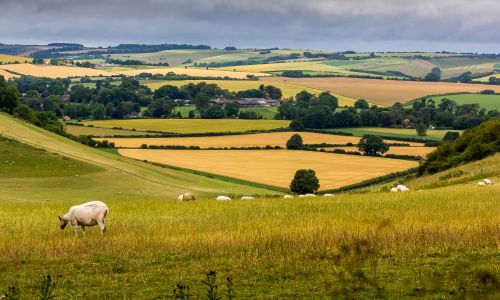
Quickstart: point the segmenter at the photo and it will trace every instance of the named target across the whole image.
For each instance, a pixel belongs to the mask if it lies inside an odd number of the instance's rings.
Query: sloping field
[[[413,146],[408,147],[404,146],[392,146],[394,147],[390,147],[389,151],[383,154],[411,155],[416,156],[420,156],[425,158],[426,155],[436,149],[435,147]],[[326,150],[342,149],[348,151],[359,151],[357,147],[327,147]]]
[[[242,135],[217,136],[209,137],[190,137],[168,138],[101,138],[96,140],[107,140],[111,142],[115,142],[115,145],[119,147],[139,147],[143,144],[152,145],[168,145],[191,146],[199,146],[203,148],[216,147],[214,148],[233,147],[246,147],[259,146],[263,147],[267,145],[285,147],[288,140],[295,132],[274,132],[272,133],[266,133]],[[325,134],[305,132],[299,132],[305,144],[319,144],[323,143],[332,144],[345,144],[349,143],[356,144],[360,141],[359,137],[336,135]],[[423,144],[417,143],[408,143],[416,146],[420,146]]]
[[[225,77],[239,79],[246,79],[248,75],[252,75],[258,77],[270,76],[270,74],[254,72],[239,72],[219,70],[209,69],[183,68],[149,68],[145,69],[141,69],[120,71],[116,71],[117,73],[129,76],[134,76],[145,72],[155,74],[166,74],[170,72],[177,74],[182,74],[191,76],[212,77]]]
[[[500,92],[500,86],[476,84],[451,83],[441,82],[422,82],[408,81],[382,80],[358,78],[293,78],[273,77],[265,80],[272,82],[280,82],[312,88],[339,94],[356,99],[365,99],[370,102],[382,105],[391,105],[398,101],[402,103],[413,99],[429,95],[449,93],[470,92],[478,92],[487,89],[491,89]]]
[[[116,59],[127,60],[137,60],[142,61],[148,63],[167,63],[171,66],[179,65],[187,61],[187,60],[196,61],[200,59],[207,58],[215,56],[223,55],[229,52],[222,50],[199,50],[195,49],[193,50],[187,49],[189,50],[167,50],[158,52],[150,53],[122,54],[111,54],[112,58]]]
[[[15,78],[20,77],[20,76],[6,71],[1,69],[0,70],[0,76],[2,76],[7,80],[11,78]]]
[[[147,131],[147,130],[178,133],[195,133],[218,132],[243,132],[253,130],[267,130],[279,128],[287,128],[290,122],[285,120],[250,120],[228,119],[138,119],[134,120],[113,120],[91,121],[81,122],[86,125],[90,124],[99,127],[103,127],[107,128],[120,127],[126,129],[135,129],[141,131]]]
[[[275,191],[224,181],[188,173],[161,168],[135,161],[85,146],[10,117],[0,112],[0,135],[68,158],[100,168],[98,172],[89,173],[80,168],[71,172],[71,176],[56,177],[52,176],[38,177],[34,176],[21,178],[0,178],[0,199],[17,202],[52,201],[70,200],[74,202],[101,199],[105,200],[122,199],[130,199],[145,200],[150,199],[175,200],[180,193],[187,191],[192,191],[200,195],[213,195],[221,193],[238,194],[250,193],[257,194],[276,194]],[[16,163],[14,158],[14,164],[10,168],[20,168],[27,165],[25,161]],[[55,164],[47,163],[42,167],[53,168]],[[30,160],[41,161],[40,158],[30,158]],[[29,169],[24,172],[32,172],[36,169]]]
[[[356,136],[362,136],[367,134],[398,137],[419,138],[435,140],[442,140],[447,131],[463,132],[460,130],[427,130],[427,136],[418,136],[415,129],[405,129],[391,128],[369,127],[357,127],[355,128],[342,128],[341,131],[351,133]]]
[[[284,98],[294,97],[301,91],[305,90],[313,94],[318,94],[323,92],[319,90],[285,83],[270,82],[265,79],[260,79],[259,81],[249,80],[193,80],[171,81],[158,81],[154,82],[144,81],[144,84],[154,90],[164,85],[173,85],[179,87],[191,83],[198,83],[203,82],[216,84],[223,89],[227,89],[231,91],[240,91],[250,89],[257,89],[261,84],[268,85],[273,85],[280,88],[282,91]],[[345,105],[352,106],[355,100],[351,98],[336,94],[335,95],[339,100],[339,105],[343,106]]]
[[[488,111],[492,110],[496,110],[500,111],[500,94],[491,95],[483,94],[471,94],[467,93],[465,94],[457,94],[437,96],[433,96],[432,98],[435,102],[437,106],[440,103],[442,99],[449,99],[455,101],[458,105],[471,104],[479,104],[480,106]]]
[[[22,56],[16,56],[12,55],[0,54],[0,66],[1,64],[14,63],[28,63],[32,62],[32,58],[30,58]]]
[[[90,127],[85,126],[65,125],[65,131],[69,133],[77,136],[82,135],[105,136],[112,136],[116,135],[125,136],[150,135],[157,135],[157,133],[145,132],[140,131],[124,130],[114,129],[110,128]]]
[[[476,79],[473,81],[488,82],[490,77],[494,77],[498,79],[500,79],[500,74],[495,74],[487,76],[480,78]]]
[[[8,70],[25,75],[28,75],[37,77],[60,78],[71,77],[94,76],[110,76],[114,74],[109,72],[94,69],[77,67],[59,66],[42,66],[30,64],[12,64],[10,65],[0,65],[0,69]]]
[[[322,190],[337,188],[393,172],[401,171],[418,166],[416,162],[384,158],[334,154],[314,152],[279,150],[257,150],[253,151],[241,150],[162,150],[140,149],[120,149],[119,153],[124,156],[140,160],[146,160],[174,166],[227,176],[259,183],[287,188],[297,169],[314,169],[320,181]]]

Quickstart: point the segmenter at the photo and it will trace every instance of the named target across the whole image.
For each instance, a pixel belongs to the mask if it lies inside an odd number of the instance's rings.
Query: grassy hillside
[[[14,119],[4,114],[0,114],[0,135],[24,143],[20,145],[15,143],[7,148],[7,152],[1,152],[1,161],[14,161],[17,165],[9,167],[8,171],[14,168],[21,174],[26,174],[23,178],[0,177],[0,199],[5,200],[13,199],[17,201],[59,201],[66,200],[79,201],[95,199],[160,199],[167,200],[176,199],[178,195],[186,191],[192,191],[199,195],[214,195],[222,193],[235,194],[275,194],[276,192],[263,189],[250,187],[183,172],[160,168],[122,157],[85,146]],[[79,172],[74,173],[70,170],[60,171],[60,166],[68,166],[67,158],[76,160]],[[48,152],[25,148],[24,144],[43,149]],[[21,147],[21,157],[16,158],[16,147]],[[45,169],[42,173],[38,173],[37,169]],[[65,164],[57,163],[61,158]],[[54,176],[58,173],[68,176]],[[31,174],[41,174],[44,176],[36,176]],[[54,156],[53,152],[62,156]],[[92,172],[84,171],[91,168]]]
[[[351,133],[356,136],[362,136],[367,134],[394,137],[414,138],[427,139],[432,140],[441,141],[444,136],[449,130],[427,130],[427,136],[418,136],[415,129],[382,128],[380,127],[357,127],[355,128],[343,128],[332,130],[333,131],[338,131],[347,132]],[[460,130],[450,130],[452,131],[461,132]]]
[[[437,106],[440,103],[442,99],[449,99],[455,101],[458,105],[469,104],[479,104],[480,106],[488,111],[492,110],[496,110],[500,111],[500,94],[491,95],[479,94],[474,94],[466,93],[464,94],[454,94],[438,96],[433,96],[432,98],[435,102]]]

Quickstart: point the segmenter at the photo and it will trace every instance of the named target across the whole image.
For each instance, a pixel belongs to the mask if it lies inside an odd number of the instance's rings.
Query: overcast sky
[[[205,44],[217,47],[232,45],[243,48],[270,47],[335,50],[378,51],[410,50],[429,51],[500,52],[500,0],[246,0],[77,0],[0,0],[0,43],[24,43],[75,42],[93,46],[105,46],[123,43],[180,43]]]

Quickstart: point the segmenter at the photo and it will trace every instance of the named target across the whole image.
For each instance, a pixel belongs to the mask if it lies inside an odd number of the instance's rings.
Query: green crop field
[[[347,132],[351,133],[356,136],[362,136],[366,134],[386,136],[393,137],[416,138],[427,139],[432,140],[436,140],[440,141],[449,130],[427,130],[427,136],[418,136],[415,129],[405,129],[391,128],[369,127],[357,127],[355,128],[345,128],[335,129],[331,131],[338,131]],[[459,130],[450,130],[453,131],[462,132]]]
[[[277,107],[258,107],[254,108],[240,108],[240,111],[253,111],[263,116],[264,119],[273,120],[278,111],[277,112]],[[182,117],[187,118],[189,115],[189,111],[193,110],[197,110],[195,106],[185,106],[181,107],[175,107],[174,112],[174,113],[181,112]],[[200,112],[196,111],[195,112],[196,117],[199,117],[199,113]]]
[[[114,120],[92,121],[81,122],[86,125],[93,125],[97,127],[103,127],[107,128],[120,127],[126,129],[135,129],[141,131],[145,131],[149,130],[176,133],[195,133],[218,132],[243,132],[253,130],[267,130],[281,128],[287,128],[290,122],[281,120],[250,120],[228,119],[141,119],[133,120]]]
[[[101,136],[128,136],[151,135],[157,135],[158,133],[139,131],[127,130],[123,130],[108,128],[93,127],[83,126],[69,125],[65,125],[65,131],[76,136],[84,135]]]
[[[436,96],[431,97],[435,102],[437,106],[440,103],[442,99],[449,99],[455,101],[458,105],[471,104],[478,104],[487,111],[494,110],[500,111],[500,94],[489,95],[481,94],[473,94],[467,93],[465,94],[455,94]]]
[[[57,299],[148,299],[175,298],[174,291],[178,284],[187,285],[193,298],[200,299],[206,296],[207,285],[202,283],[208,270],[217,271],[218,295],[227,298],[229,276],[234,299],[250,299],[383,298],[396,299],[452,297],[494,299],[499,295],[498,245],[500,233],[499,203],[496,196],[500,191],[500,185],[479,188],[475,179],[487,175],[497,183],[499,155],[462,167],[468,175],[461,179],[440,179],[438,175],[409,180],[407,184],[413,188],[423,188],[423,192],[342,194],[336,196],[286,200],[280,197],[263,197],[277,192],[155,166],[84,146],[7,116],[0,114],[0,245],[0,292],[5,292],[9,286],[16,286],[20,299],[38,298],[42,277],[51,273]],[[70,206],[91,200],[102,200],[111,208],[106,220],[108,232],[102,237],[96,228],[89,228],[86,235],[75,236],[70,229],[60,231],[57,216],[65,213]],[[213,199],[222,193],[236,198],[242,195],[257,195],[257,200],[218,202]],[[177,202],[175,197],[185,191],[193,191],[200,199],[192,202]]]

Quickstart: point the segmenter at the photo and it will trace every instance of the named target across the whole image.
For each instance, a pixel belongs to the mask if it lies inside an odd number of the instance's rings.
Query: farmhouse
[[[252,98],[230,99],[226,99],[217,98],[209,100],[211,101],[209,102],[213,104],[224,105],[233,103],[238,105],[241,107],[262,107],[277,106],[283,102],[280,100],[275,100],[260,98]]]

